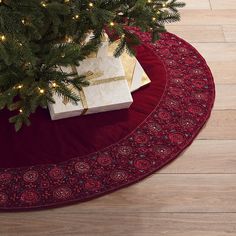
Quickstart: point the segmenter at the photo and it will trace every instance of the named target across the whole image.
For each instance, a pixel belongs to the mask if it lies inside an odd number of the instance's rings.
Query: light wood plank
[[[212,10],[214,11],[208,10],[181,10],[181,21],[173,25],[219,25],[236,24],[236,10]],[[200,32],[198,33],[204,34],[204,32]]]
[[[212,8],[213,9],[236,9],[236,1],[234,0],[223,0],[225,1],[219,0],[210,0]]]
[[[217,110],[236,109],[236,84],[231,84],[233,85],[217,85],[216,88],[216,100],[214,108],[216,110]]]
[[[160,173],[165,174],[176,173],[174,174],[183,173],[200,173],[204,174],[225,173],[232,173],[236,174],[236,140],[197,140],[178,158],[173,162],[159,172]]]
[[[0,234],[3,236],[12,236],[16,235],[23,236],[69,236],[73,235],[82,236],[118,236],[122,235],[131,236],[152,236],[156,235],[161,236],[228,236],[235,236],[236,232],[235,223],[236,225],[236,214],[193,214],[163,213],[159,214],[153,213],[120,213],[114,212],[103,214],[103,212],[99,212],[94,214],[86,213],[82,214],[76,211],[76,209],[72,212],[56,215],[49,213],[45,216],[41,213],[26,215],[5,215],[0,218]]]
[[[70,214],[90,212],[92,214],[100,211],[105,214],[113,212],[122,213],[129,212],[156,212],[154,213],[163,212],[174,213],[178,212],[185,213],[194,213],[209,212],[213,213],[220,212],[225,212],[232,213],[236,212],[236,187],[235,183],[236,175],[232,174],[155,174],[140,182],[127,188],[117,191],[116,192],[91,201],[73,206],[58,209],[55,214]]]
[[[217,139],[228,140],[235,140],[236,138],[236,110],[231,110],[233,111],[228,110],[230,111],[213,111],[209,121],[208,122],[205,127],[200,133],[197,138],[198,139],[214,139],[219,140]]]
[[[231,110],[233,111],[213,111],[211,116],[209,120],[198,136],[197,139],[215,139],[232,140],[236,139],[236,110]]]
[[[192,44],[201,54],[206,60],[213,74],[216,83],[219,84],[229,84],[236,83],[236,65],[235,67],[236,61],[236,43],[192,43]]]
[[[236,82],[236,70],[235,61],[230,62],[230,61],[225,62],[223,61],[210,61],[208,60],[207,62],[213,74],[214,78],[216,84],[232,84]]]
[[[167,28],[168,31],[172,33],[176,34],[180,37],[188,41],[189,42],[224,42],[225,40],[224,33],[222,27],[223,26],[216,25],[215,27],[214,25],[210,26],[203,26],[195,25],[197,26],[181,25],[182,26],[176,25],[168,25]],[[200,33],[200,32],[204,32],[205,33]]]
[[[236,42],[236,25],[224,25],[223,28],[224,33],[226,41],[229,42]],[[236,4],[236,1],[235,2]]]
[[[236,43],[193,43],[192,45],[196,48],[197,48],[199,52],[203,55],[208,62],[226,62],[224,63],[232,62],[236,62]]]
[[[185,0],[184,3],[185,1],[186,5],[184,9],[211,9],[210,3],[209,0],[202,0],[198,1],[194,0]]]

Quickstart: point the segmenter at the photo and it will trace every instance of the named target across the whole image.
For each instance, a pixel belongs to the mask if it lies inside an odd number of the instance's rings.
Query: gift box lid
[[[93,72],[96,76],[90,80],[90,86],[84,87],[82,91],[76,91],[81,99],[77,105],[72,103],[64,103],[62,98],[60,98],[56,95],[54,95],[55,104],[49,104],[49,108],[51,116],[53,120],[71,117],[80,115],[85,113],[84,111],[86,110],[86,114],[89,114],[122,109],[129,108],[133,101],[129,88],[127,80],[125,78],[125,74],[120,58],[108,57],[102,58],[93,58],[87,59],[81,62],[79,67],[75,67],[79,75],[85,74],[89,71]],[[70,73],[73,69],[69,67],[67,68],[62,68],[63,71]]]

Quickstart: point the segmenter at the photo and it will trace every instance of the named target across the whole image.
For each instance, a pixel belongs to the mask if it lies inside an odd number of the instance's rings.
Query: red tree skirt
[[[0,174],[0,210],[22,210],[58,206],[84,201],[94,198],[132,184],[145,178],[176,158],[186,147],[190,145],[209,117],[214,101],[215,94],[213,78],[205,61],[193,47],[178,37],[169,33],[163,34],[160,41],[155,44],[150,43],[150,35],[137,32],[144,43],[138,49],[137,56],[152,81],[151,85],[139,91],[134,94],[134,103],[129,111],[119,111],[74,118],[52,122],[46,110],[39,110],[32,118],[32,126],[24,129],[16,134],[11,126],[6,122],[10,114],[6,111],[0,113],[0,141],[1,145]]]

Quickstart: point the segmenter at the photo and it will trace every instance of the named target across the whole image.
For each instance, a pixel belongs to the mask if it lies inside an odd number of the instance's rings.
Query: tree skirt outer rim
[[[215,86],[211,72],[204,59],[195,48],[173,34],[167,33],[163,34],[161,40],[156,44],[150,43],[150,35],[144,33],[140,33],[137,29],[132,29],[139,35],[146,47],[152,50],[164,63],[167,75],[167,81],[165,90],[159,103],[152,113],[131,133],[125,138],[103,150],[98,151],[96,157],[94,153],[87,156],[85,161],[75,159],[55,165],[42,165],[24,168],[13,168],[0,170],[0,210],[5,211],[31,210],[68,205],[74,203],[86,201],[110,193],[138,182],[152,174],[177,158],[193,141],[209,118],[213,107],[215,96]],[[188,116],[190,124],[186,123],[182,130],[178,130],[179,124],[170,124],[173,126],[168,132],[160,133],[164,130],[154,126],[158,124],[164,127],[169,120],[176,117],[168,117],[170,114],[170,109],[174,109],[179,106],[178,99],[183,95],[180,89],[183,83],[182,78],[177,77],[175,87],[171,94],[176,100],[168,100],[169,111],[165,114],[165,112],[155,120],[153,117],[157,116],[157,112],[161,110],[164,99],[170,96],[169,88],[173,85],[174,76],[173,71],[176,73],[184,72],[178,69],[180,65],[175,65],[176,60],[184,60],[185,64],[180,66],[193,70],[190,77],[194,77],[190,84],[185,85],[185,89],[188,90],[187,86],[192,86],[192,82],[196,83],[190,92],[199,92],[199,98],[190,99],[193,105],[187,112],[191,112],[193,116]],[[109,174],[99,173],[94,175],[90,173],[91,169],[96,167],[98,158],[100,158],[100,162],[105,169],[109,168]],[[127,169],[123,170],[123,164],[111,167],[110,161],[114,161],[113,158],[120,158],[121,164],[124,157],[126,162],[129,156],[129,163],[126,163]],[[151,134],[153,139],[157,139],[152,142],[158,142],[157,149],[153,151],[154,145],[148,151],[147,147],[151,141]],[[146,152],[143,158],[138,157],[133,149],[134,144],[140,149],[140,153]],[[72,179],[73,173],[78,179],[79,175],[84,182],[79,184],[78,180]],[[189,117],[193,117],[198,119],[197,128]],[[14,190],[5,190],[10,186],[15,186]],[[107,154],[107,149],[114,148],[112,152]],[[191,132],[188,138],[183,136]],[[91,161],[91,166],[87,165],[87,161]],[[106,175],[105,180],[99,175]],[[175,111],[178,115],[182,109]],[[75,186],[79,188],[77,190],[71,189]],[[128,140],[131,135],[133,135],[132,140]],[[131,144],[125,146],[126,141]],[[204,107],[199,105],[199,103],[207,106]],[[186,83],[190,82],[185,77]],[[118,154],[114,157],[115,150]],[[196,67],[196,63],[199,63],[199,67]],[[203,77],[208,79],[203,81]],[[165,156],[161,156],[163,151]],[[174,60],[169,59],[173,56]],[[183,108],[182,113],[186,112]],[[132,155],[136,157],[131,158]],[[159,145],[162,149],[158,148]],[[182,76],[188,76],[188,74]]]

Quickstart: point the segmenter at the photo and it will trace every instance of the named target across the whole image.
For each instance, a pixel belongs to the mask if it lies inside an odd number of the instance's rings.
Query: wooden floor
[[[186,0],[188,6],[182,12],[182,19],[181,23],[169,26],[168,30],[181,36],[193,44],[206,58],[213,72],[217,86],[217,98],[212,116],[206,127],[201,133],[193,144],[180,158],[160,172],[138,184],[128,188],[95,200],[85,203],[63,208],[38,212],[18,213],[0,213],[0,236],[31,236],[40,235],[60,236],[64,235],[89,236],[177,236],[236,236],[236,230],[236,0]]]

